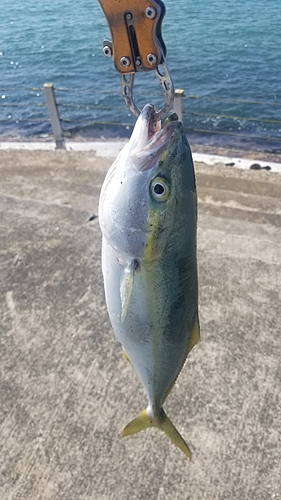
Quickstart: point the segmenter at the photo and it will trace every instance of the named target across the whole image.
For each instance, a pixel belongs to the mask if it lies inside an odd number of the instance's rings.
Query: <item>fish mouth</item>
[[[174,135],[177,135],[182,126],[178,119],[178,116],[174,113],[169,117],[167,119],[162,129],[161,126],[161,122],[156,122],[155,117],[155,107],[151,104],[147,104],[143,109],[138,119],[138,139],[137,144],[135,143],[131,153],[135,158],[135,165],[139,171],[144,171],[153,167],[155,163],[163,151],[167,147],[170,140],[172,140]]]
[[[180,127],[180,123],[178,119],[178,116],[174,113],[166,119],[164,126],[161,129],[161,121],[156,122],[155,117],[155,108],[152,104],[147,104],[144,108],[141,113],[141,118],[144,122],[146,126],[147,142],[146,146],[144,146],[144,150],[148,150],[160,147],[168,142],[171,137],[176,129]],[[145,133],[145,129],[143,132]]]
[[[155,121],[153,122],[154,118],[154,114],[152,114],[150,121],[148,124],[148,140],[147,144],[143,150],[152,150],[160,147],[166,144],[170,139],[177,129],[181,128],[181,123],[180,123],[176,114],[175,113],[172,115],[172,119],[168,118],[165,123],[163,128],[156,128],[161,126],[160,122],[158,122],[154,125]],[[153,134],[152,132],[153,128],[155,129]]]

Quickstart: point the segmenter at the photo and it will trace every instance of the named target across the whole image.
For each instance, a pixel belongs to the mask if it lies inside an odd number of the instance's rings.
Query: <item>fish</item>
[[[177,447],[191,459],[191,452],[186,442],[166,414],[162,406],[173,387],[190,351],[199,340],[197,254],[197,203],[196,184],[193,161],[182,123],[173,115],[162,128],[155,120],[155,107],[148,103],[140,113],[129,141],[121,151],[108,171],[101,189],[99,204],[99,222],[102,234],[102,268],[106,302],[110,320],[116,336],[123,347],[124,356],[130,362],[141,382],[148,398],[148,407],[123,428],[122,437],[127,436],[154,426],[163,431]]]

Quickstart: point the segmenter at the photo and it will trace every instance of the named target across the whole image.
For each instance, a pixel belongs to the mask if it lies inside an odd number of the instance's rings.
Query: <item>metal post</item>
[[[47,104],[54,136],[56,144],[56,149],[65,149],[65,146],[63,134],[61,127],[59,115],[55,96],[54,87],[52,83],[44,83],[44,90],[46,98]]]
[[[184,90],[182,89],[175,89],[175,91],[173,111],[178,115],[179,121],[183,122],[183,102]]]

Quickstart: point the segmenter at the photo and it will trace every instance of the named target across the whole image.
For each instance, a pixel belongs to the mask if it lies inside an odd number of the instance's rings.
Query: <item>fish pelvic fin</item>
[[[133,366],[124,348],[123,346],[123,356],[125,359],[125,360],[129,362],[131,366]]]
[[[142,412],[125,427],[122,433],[122,437],[128,436],[132,434],[137,433],[150,427],[155,427],[163,431],[172,442],[190,459],[192,458],[191,452],[187,444],[181,435],[166,414],[162,407],[159,415],[153,417],[152,411],[150,405],[147,409]]]

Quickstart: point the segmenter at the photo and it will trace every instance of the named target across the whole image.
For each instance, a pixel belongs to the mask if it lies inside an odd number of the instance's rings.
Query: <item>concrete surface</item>
[[[236,168],[247,169],[268,170],[275,173],[281,173],[281,155],[273,154],[250,152],[252,151],[218,150],[214,151],[214,148],[209,148],[202,151],[199,146],[195,146],[193,154],[194,161],[214,165],[219,163]],[[97,157],[115,158],[128,141],[126,140],[114,140],[110,141],[106,140],[86,141],[82,142],[78,140],[74,141],[65,140],[65,149],[68,151],[78,151],[80,152],[93,151]],[[0,143],[0,150],[10,150],[43,151],[53,151],[57,148],[55,142],[45,141],[38,142],[34,141],[16,142],[6,141]]]
[[[0,152],[0,274],[0,342],[1,403],[0,408],[0,500],[140,500],[144,499],[167,500],[264,500],[281,498],[281,375],[280,294],[281,272],[281,175],[263,171],[244,171],[222,166],[196,165],[199,200],[198,254],[200,287],[200,313],[202,340],[191,353],[174,388],[165,404],[166,411],[188,442],[193,454],[192,463],[157,430],[151,430],[121,440],[120,432],[125,424],[146,406],[145,395],[132,369],[124,359],[110,327],[104,300],[100,261],[101,237],[97,220],[87,222],[90,216],[97,212],[99,191],[110,160],[96,157],[92,152],[40,151],[7,151]]]

